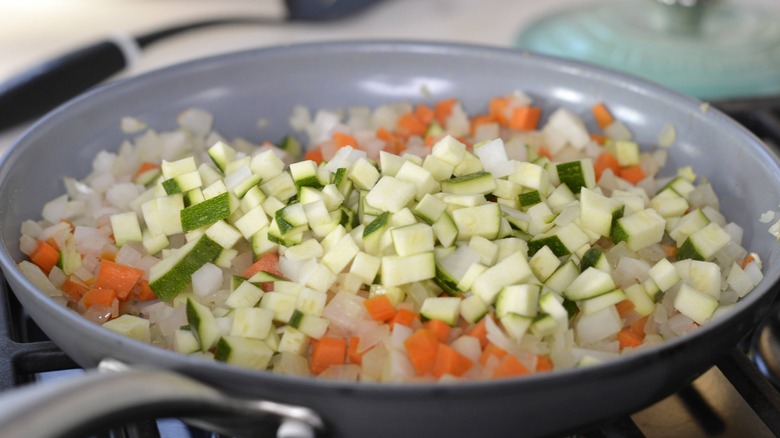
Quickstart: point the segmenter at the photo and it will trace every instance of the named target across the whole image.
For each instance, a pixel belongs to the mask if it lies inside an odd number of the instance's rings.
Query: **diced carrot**
[[[396,310],[387,295],[381,294],[365,300],[363,304],[372,319],[383,322],[391,320],[395,316]]]
[[[60,249],[60,247],[56,239],[52,236],[47,239],[46,242],[48,244],[54,249],[57,251],[61,250]]]
[[[123,301],[126,300],[136,283],[140,280],[144,273],[143,270],[130,266],[117,263],[107,260],[101,260],[95,283],[93,284],[93,288],[110,289],[115,291],[119,299]]]
[[[305,152],[304,157],[306,160],[310,160],[315,162],[320,165],[324,159],[321,148],[316,147],[311,149],[310,149]]]
[[[42,271],[48,275],[52,268],[57,265],[59,258],[59,252],[49,244],[42,240],[38,240],[37,245],[35,249],[30,256],[30,261],[39,267]]]
[[[755,260],[754,256],[752,254],[748,254],[743,260],[740,264],[741,269],[745,269],[747,266],[749,264]]]
[[[452,375],[457,377],[462,375],[468,371],[473,366],[473,362],[465,356],[446,344],[440,343],[437,349],[435,361],[432,370],[434,377],[439,378],[447,374]]]
[[[547,355],[538,354],[537,357],[536,372],[544,372],[553,370],[553,364],[551,358]]]
[[[358,353],[358,350],[360,339],[358,336],[351,336],[349,340],[349,344],[347,354],[350,363],[361,365],[363,356],[367,350],[362,351]]]
[[[253,264],[243,271],[240,275],[245,278],[249,278],[261,271],[280,277],[284,277],[282,273],[278,268],[279,260],[278,254],[274,252],[270,252],[260,256]]]
[[[419,314],[404,308],[399,308],[390,322],[391,328],[396,324],[404,325],[411,328],[413,325],[415,320],[419,318]]]
[[[490,99],[488,109],[488,114],[493,117],[495,121],[502,125],[506,126],[509,122],[507,113],[506,114],[509,103],[509,98],[505,96],[498,96]]]
[[[422,375],[432,370],[436,360],[439,342],[436,335],[433,331],[422,328],[416,331],[403,342],[408,356],[418,375]]]
[[[436,120],[441,126],[445,126],[447,120],[450,116],[453,108],[457,102],[457,99],[451,98],[437,102],[434,107],[434,116]]]
[[[492,115],[486,114],[482,114],[484,115],[480,115],[474,116],[471,120],[471,131],[472,135],[480,125],[498,122]]]
[[[541,107],[526,106],[528,107],[517,107],[512,111],[512,115],[509,121],[509,127],[516,130],[529,131],[534,130],[537,128],[541,115]]]
[[[614,118],[606,107],[603,103],[598,103],[592,107],[592,112],[594,116],[596,122],[602,130],[604,129],[614,122]]]
[[[116,292],[112,289],[107,289],[91,288],[85,292],[80,301],[87,307],[91,307],[94,305],[101,305],[107,307],[111,307],[114,301],[117,297]]]
[[[645,173],[639,165],[633,165],[631,166],[623,167],[619,172],[619,176],[632,184],[636,184],[645,178]]]
[[[505,378],[526,375],[530,374],[529,370],[512,355],[506,354],[494,371],[492,375],[493,378]]]
[[[435,113],[433,109],[423,103],[419,103],[415,109],[414,113],[420,121],[426,125],[430,125],[433,121],[435,117]]]
[[[600,145],[602,145],[606,142],[607,138],[605,135],[590,133],[590,136],[591,140]]]
[[[446,323],[440,320],[433,319],[433,320],[426,321],[423,325],[423,327],[432,331],[436,334],[439,341],[442,342],[447,342],[451,333],[452,327]]]
[[[476,337],[480,342],[481,347],[484,348],[486,347],[488,343],[486,325],[485,318],[491,317],[488,315],[483,318],[473,326],[467,330],[465,334],[471,336]]]
[[[73,276],[69,276],[62,284],[60,287],[61,290],[72,299],[76,301],[80,300],[83,295],[89,290],[89,287],[75,280],[74,280]]]
[[[427,125],[413,113],[404,113],[397,119],[397,129],[400,134],[408,136],[415,135],[422,136],[427,129]]]
[[[146,172],[154,169],[158,169],[160,166],[157,164],[152,162],[144,161],[139,166],[137,170],[134,175],[134,179]]]
[[[358,143],[355,137],[351,135],[341,132],[336,131],[332,133],[332,139],[338,148],[349,146],[354,147],[352,148],[358,149]]]
[[[669,257],[673,257],[676,256],[677,248],[676,246],[670,245],[661,245],[661,247],[666,255]]]
[[[537,154],[542,157],[545,157],[552,160],[552,153],[546,148],[542,146],[543,147],[539,147],[537,151]]]
[[[487,342],[489,343],[485,346],[479,359],[479,363],[484,366],[488,360],[491,356],[495,356],[500,359],[504,357],[507,353],[505,350],[497,346],[491,342]]]
[[[136,284],[135,288],[135,293],[140,301],[147,301],[157,299],[157,295],[154,292],[149,285],[148,280],[142,279]]]
[[[599,155],[594,162],[594,168],[596,179],[598,180],[606,169],[611,169],[615,175],[618,175],[621,169],[619,163],[617,159],[614,155],[610,153],[605,151],[600,154]]]
[[[620,346],[621,351],[625,348],[636,347],[642,344],[643,338],[631,330],[630,327],[625,327],[619,331],[617,336]]]
[[[375,136],[379,139],[384,141],[385,143],[383,150],[389,153],[396,154],[400,154],[404,149],[405,151],[405,146],[400,142],[398,138],[389,132],[384,128],[381,127],[377,129]]]
[[[634,309],[634,304],[631,300],[627,299],[616,304],[615,306],[621,318],[624,318],[628,313]]]
[[[309,365],[310,371],[314,374],[319,374],[327,369],[329,366],[342,364],[346,361],[347,343],[345,339],[333,337],[323,337],[313,344],[311,352]]]
[[[645,335],[645,326],[648,320],[648,316],[639,319],[635,321],[629,325],[630,330],[644,339]]]
[[[114,252],[108,251],[104,251],[101,255],[101,260],[114,261],[116,257],[116,253]],[[112,233],[109,237],[113,240],[114,238]]]

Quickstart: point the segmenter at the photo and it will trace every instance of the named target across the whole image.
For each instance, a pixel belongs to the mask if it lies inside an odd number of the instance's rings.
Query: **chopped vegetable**
[[[718,213],[718,199],[706,179],[689,168],[662,170],[665,157],[632,139],[629,129],[600,102],[592,104],[592,119],[563,108],[554,109],[518,91],[489,99],[481,113],[470,117],[457,98],[342,110],[295,111],[290,123],[297,129],[278,144],[220,140],[215,131],[186,128],[180,144],[157,132],[129,141],[118,154],[103,152],[95,159],[93,172],[81,182],[66,178],[67,193],[45,204],[40,222],[25,221],[19,248],[30,258],[20,266],[31,281],[89,319],[136,340],[238,366],[302,376],[396,382],[517,378],[587,364],[599,358],[626,354],[695,329],[725,311],[762,281],[761,258],[740,245],[742,230]]]

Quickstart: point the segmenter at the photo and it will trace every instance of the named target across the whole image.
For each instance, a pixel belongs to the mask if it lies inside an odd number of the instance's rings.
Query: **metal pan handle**
[[[129,423],[140,419],[178,417],[190,424],[233,436],[315,437],[324,433],[324,423],[316,413],[307,408],[266,401],[240,399],[228,396],[218,390],[183,375],[164,370],[132,368],[114,360],[104,360],[99,370],[88,371],[81,377],[43,384],[33,384],[0,396],[0,435],[5,438],[66,437],[82,436],[112,426],[110,418],[121,418]]]

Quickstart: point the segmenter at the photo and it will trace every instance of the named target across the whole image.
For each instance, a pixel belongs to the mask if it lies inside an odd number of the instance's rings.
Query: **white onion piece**
[[[324,371],[317,376],[321,378],[346,382],[357,382],[361,370],[361,366],[354,364],[340,364],[338,365],[331,365]]]
[[[331,327],[340,328],[349,332],[353,332],[362,319],[366,319],[368,315],[363,303],[365,299],[359,296],[345,292],[339,292],[330,301],[323,310],[322,316],[330,320]]]
[[[471,336],[460,336],[451,343],[450,345],[454,350],[463,355],[473,362],[477,362],[479,360],[481,353],[481,346],[478,338]]]
[[[214,293],[219,289],[223,281],[223,272],[221,268],[211,263],[207,263],[192,274],[192,289],[194,294],[200,297],[205,297]]]
[[[360,339],[357,351],[359,353],[366,351],[387,339],[390,334],[389,326],[385,324],[381,324],[376,321],[370,320],[361,320],[358,324],[353,334],[359,337]]]
[[[383,344],[380,344],[369,350],[362,356],[361,363],[362,370],[361,375],[362,380],[378,381],[381,379],[384,365],[389,355],[387,350]]]

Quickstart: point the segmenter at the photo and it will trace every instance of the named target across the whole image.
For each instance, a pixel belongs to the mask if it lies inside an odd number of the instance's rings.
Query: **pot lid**
[[[518,47],[541,53],[585,61],[637,75],[698,98],[718,100],[739,97],[755,97],[780,94],[780,22],[778,15],[725,1],[689,0],[612,0],[598,3],[589,3],[583,7],[551,15],[525,28],[517,38]]]

